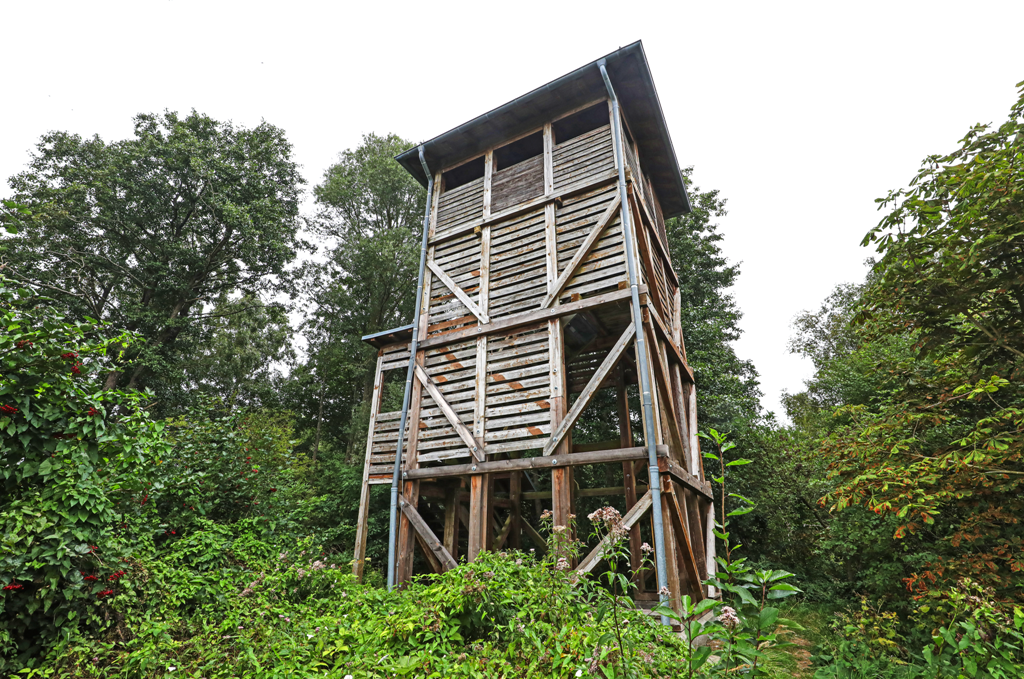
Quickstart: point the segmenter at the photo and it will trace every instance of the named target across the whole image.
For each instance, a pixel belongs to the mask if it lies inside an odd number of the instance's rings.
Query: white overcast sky
[[[236,2],[164,0],[121,2],[5,2],[0,7],[0,63],[4,94],[0,108],[0,179],[21,170],[37,138],[48,130],[62,130],[114,140],[130,136],[135,113],[193,109],[249,127],[264,119],[284,129],[311,187],[342,150],[357,145],[365,132],[394,132],[414,141],[427,139],[639,38],[643,41],[680,162],[694,167],[699,186],[719,189],[729,202],[729,215],[721,221],[726,255],[743,266],[735,297],[744,315],[738,355],[753,360],[761,375],[764,407],[778,412],[781,391],[799,391],[812,366],[785,350],[795,314],[816,307],[836,284],[862,280],[867,252],[858,241],[879,220],[874,199],[907,182],[927,154],[949,151],[973,123],[1004,121],[1024,71],[1024,1],[801,3],[741,2],[302,2]]]

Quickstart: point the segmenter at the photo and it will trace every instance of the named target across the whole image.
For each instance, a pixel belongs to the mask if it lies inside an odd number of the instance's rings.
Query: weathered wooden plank
[[[542,456],[519,458],[415,469],[406,471],[405,478],[412,479],[438,478],[488,473],[496,473],[534,469],[550,469],[559,467],[620,462],[626,460],[645,460],[648,455],[646,447],[632,447],[632,448],[573,453],[551,457]],[[668,456],[668,447],[664,445],[657,445],[656,450],[659,456]]]
[[[428,548],[441,563],[445,570],[455,568],[458,564],[441,542],[434,534],[418,512],[405,498],[400,498],[399,502],[402,512]]]
[[[484,459],[483,450],[483,444],[476,439],[446,401],[429,375],[421,367],[416,365],[416,376],[451,423],[453,427],[463,441],[473,454],[480,460]]]
[[[582,263],[584,258],[589,254],[591,247],[595,244],[609,222],[614,216],[620,204],[619,198],[615,197],[611,202],[590,233],[579,247],[568,264],[563,271],[549,287],[549,291],[541,303],[541,307],[548,308],[572,276],[576,268]],[[557,252],[557,245],[554,245],[553,250]]]
[[[624,331],[584,390],[573,405],[569,412],[558,426],[544,450],[544,455],[550,455],[572,427],[580,415],[590,402],[596,393],[598,388],[616,364],[635,334],[635,327],[631,324]]]
[[[501,334],[515,328],[590,309],[627,300],[632,296],[630,290],[624,289],[546,309],[539,309],[535,311],[493,321],[489,324],[460,329],[446,335],[426,338],[419,343],[420,348],[431,348],[483,335]],[[647,285],[640,285],[637,290],[642,294],[647,294]]]
[[[492,181],[492,212],[499,212],[544,195],[544,154],[521,161],[509,167],[495,172]]]
[[[434,274],[482,323],[488,323],[489,319],[476,303],[472,301],[466,293],[438,266],[432,261],[428,261],[427,265]]]
[[[592,189],[614,183],[617,179],[617,171],[613,167],[594,174],[558,187],[554,193],[548,196],[542,195],[534,199],[499,212],[493,213],[486,221],[482,219],[472,221],[446,231],[436,233],[430,242],[436,243],[460,236],[486,224],[496,224],[506,220],[537,209],[550,201],[564,200],[579,193],[583,193]]]

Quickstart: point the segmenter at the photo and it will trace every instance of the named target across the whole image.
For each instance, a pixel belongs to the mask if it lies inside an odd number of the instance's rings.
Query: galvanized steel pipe
[[[667,590],[667,560],[665,551],[664,528],[661,499],[660,476],[658,467],[650,379],[639,298],[637,274],[634,261],[633,238],[634,234],[630,218],[625,175],[625,160],[619,103],[606,69],[605,60],[601,59],[597,63],[612,103],[612,128],[614,149],[618,171],[618,180],[622,220],[631,297],[637,357],[640,381],[640,394],[645,426],[645,439],[648,452],[650,484],[654,530],[656,564],[660,603],[665,604],[669,598],[663,593]],[[669,625],[670,621],[667,616],[661,615],[662,624]]]
[[[398,519],[398,503],[404,436],[407,423],[418,344],[418,333],[420,322],[428,242],[430,216],[432,205],[434,180],[425,160],[423,145],[418,150],[421,164],[428,179],[427,196],[422,232],[419,272],[410,347],[410,354],[403,400],[395,459],[390,501],[390,519],[387,586],[390,591],[396,584],[396,574]]]

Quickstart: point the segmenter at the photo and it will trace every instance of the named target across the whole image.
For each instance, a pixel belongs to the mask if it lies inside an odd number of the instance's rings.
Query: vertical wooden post
[[[511,549],[521,549],[521,495],[522,473],[518,471],[512,471],[509,479],[510,489],[509,493],[511,506],[511,525],[508,543]]]
[[[549,340],[549,367],[551,432],[555,431],[566,414],[567,408],[564,380],[563,336],[561,322],[556,319],[548,322]],[[572,511],[571,503],[571,476],[569,467],[561,467],[552,471],[552,502],[553,522],[554,526],[569,526],[569,516]],[[557,248],[557,237],[555,225],[555,206],[550,203],[545,206],[545,217],[548,291],[552,290],[558,275]],[[571,445],[571,434],[566,436],[553,453],[555,457],[567,454]],[[557,299],[553,304],[558,304]]]
[[[667,585],[670,592],[670,600],[672,608],[678,612],[682,610],[682,595],[679,568],[678,547],[676,543],[677,539],[670,519],[672,509],[670,505],[671,497],[669,493],[662,491],[661,498],[663,516],[667,518],[663,524],[665,551],[666,549]],[[670,478],[666,472],[665,477]]]
[[[475,474],[470,477],[469,541],[467,553],[467,560],[472,561],[486,548],[488,537],[492,532],[488,510],[491,505],[490,497],[491,483],[490,474]]]
[[[470,492],[467,560],[474,561],[482,550],[487,549],[492,532],[490,524],[491,495],[492,481],[489,475],[473,474],[470,479]],[[487,336],[477,338],[475,365],[476,370],[473,433],[478,440],[485,441],[486,435]],[[486,313],[489,300],[490,227],[485,227],[481,233],[481,272],[479,302],[482,310]],[[492,150],[485,155],[483,209],[484,220],[491,215],[491,185],[494,161]]]
[[[402,583],[412,579],[414,563],[415,531],[404,512],[399,514],[399,528],[396,570],[396,583]],[[422,386],[418,379],[413,381],[410,404],[408,444],[404,462],[405,470],[418,468],[418,442],[420,415],[422,400]],[[405,501],[415,509],[418,505],[419,493],[419,481],[404,481],[402,492]],[[422,367],[425,362],[425,352],[420,350],[416,358],[416,363]]]
[[[445,517],[443,543],[444,547],[455,560],[458,561],[459,531],[460,518],[459,505],[459,486],[451,485],[446,489],[445,496]]]
[[[361,491],[357,520],[357,530],[353,552],[353,573],[359,581],[362,581],[365,563],[366,548],[368,528],[368,517],[370,496],[369,473],[376,420],[378,414],[382,396],[382,378],[383,352],[379,352],[375,373],[373,391],[371,396],[369,424]]]
[[[620,362],[616,375],[617,398],[620,439],[620,447],[624,448],[633,447],[633,437],[631,427],[630,414],[625,379],[625,369]],[[625,509],[627,513],[637,502],[636,484],[633,461],[626,461],[622,463],[625,501]],[[638,522],[630,530],[629,538],[630,552],[630,565],[633,570],[640,570],[642,558],[640,549],[641,543],[640,527]],[[640,589],[643,590],[643,581],[642,576],[639,580]]]

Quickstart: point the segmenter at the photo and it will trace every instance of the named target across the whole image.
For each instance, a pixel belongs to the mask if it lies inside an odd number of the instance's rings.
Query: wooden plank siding
[[[713,545],[708,548],[709,496],[697,448],[693,373],[687,365],[679,321],[679,281],[671,267],[660,204],[628,134],[624,140],[627,200],[621,205],[611,124],[578,133],[607,118],[543,125],[543,154],[500,168],[503,146],[475,152],[476,173],[483,152],[483,177],[446,191],[443,178],[460,176],[455,167],[439,167],[431,205],[414,386],[407,431],[399,433],[400,411],[393,410],[396,377],[404,376],[410,360],[409,340],[379,348],[364,468],[364,494],[359,507],[363,555],[370,484],[391,482],[399,436],[405,436],[399,544],[399,581],[413,577],[413,548],[417,543],[434,572],[451,568],[460,554],[472,561],[481,550],[519,547],[523,532],[543,550],[543,540],[519,513],[524,500],[536,501],[535,517],[549,500],[556,525],[568,523],[577,498],[617,489],[626,495],[632,563],[638,566],[652,501],[644,464],[648,448],[636,439],[629,423],[638,413],[627,392],[638,382],[637,331],[642,332],[649,353],[656,451],[664,474],[662,502],[665,515],[670,587],[677,602],[682,592],[701,597],[699,579],[713,568]],[[621,430],[616,441],[574,446],[574,424],[600,390],[614,387]],[[624,485],[619,488],[577,488],[573,467],[607,463],[622,468]],[[643,324],[633,325],[625,237],[632,238]],[[376,343],[410,337],[409,326],[373,336]],[[600,546],[578,565],[583,572],[596,567],[604,554]],[[418,500],[443,497],[443,521],[425,505]],[[541,474],[551,476],[551,490],[529,489]],[[642,592],[649,588],[650,574],[634,573]],[[624,215],[628,213],[633,234],[624,231]]]

